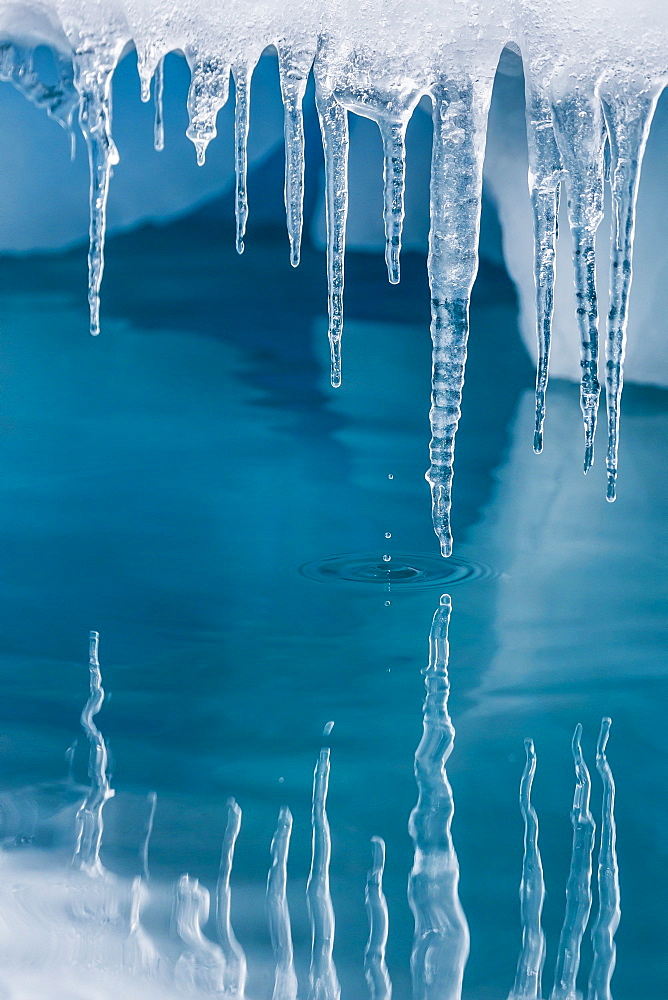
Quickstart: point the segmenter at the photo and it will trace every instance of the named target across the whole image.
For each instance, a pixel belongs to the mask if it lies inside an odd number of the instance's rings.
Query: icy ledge
[[[304,165],[302,103],[310,71],[314,73],[325,157],[330,342],[333,386],[340,385],[348,154],[348,113],[353,112],[378,122],[384,148],[386,258],[390,282],[399,281],[403,205],[406,126],[420,98],[429,94],[434,110],[428,267],[432,308],[433,368],[429,483],[431,487],[434,525],[444,556],[452,552],[450,517],[455,435],[459,419],[467,348],[469,300],[477,269],[482,167],[492,85],[500,52],[507,43],[520,50],[525,66],[530,196],[533,208],[538,346],[534,450],[541,452],[549,362],[558,207],[562,185],[567,199],[581,347],[581,399],[585,436],[584,470],[591,468],[599,398],[599,340],[595,269],[595,236],[602,219],[604,184],[608,180],[614,205],[605,361],[608,499],[615,500],[618,457],[619,415],[632,263],[636,197],[643,154],[654,110],[668,73],[668,8],[663,0],[587,0],[509,0],[501,5],[488,0],[424,0],[419,5],[407,0],[293,0],[284,2],[185,0],[48,0],[33,2],[0,2],[0,72],[69,128],[75,105],[88,149],[91,175],[89,278],[91,333],[98,334],[107,199],[111,170],[118,157],[112,138],[110,94],[113,72],[125,49],[135,44],[143,99],[149,100],[152,80],[156,102],[155,146],[164,144],[161,116],[162,60],[169,51],[183,51],[191,70],[188,132],[201,164],[216,133],[216,116],[229,97],[230,73],[234,79],[237,248],[242,253],[248,208],[245,177],[251,76],[263,50],[272,44],[278,52],[285,121],[286,172],[285,199],[292,264],[300,262]],[[37,44],[48,44],[56,54],[60,82],[42,85],[33,70],[32,53]]]

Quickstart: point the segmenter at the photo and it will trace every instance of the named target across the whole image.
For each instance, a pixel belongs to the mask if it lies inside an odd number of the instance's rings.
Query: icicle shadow
[[[286,807],[282,807],[279,814],[278,824],[270,848],[272,862],[267,881],[266,903],[272,947],[276,964],[272,1000],[297,1000],[298,983],[295,969],[290,914],[287,899],[287,865],[293,821],[290,810]]]
[[[539,1000],[542,995],[542,973],[545,956],[545,937],[542,929],[541,920],[545,891],[542,863],[538,843],[538,818],[531,802],[531,792],[536,769],[536,757],[533,740],[525,739],[526,762],[520,785],[520,803],[524,824],[524,852],[520,893],[522,933],[522,946],[518,962],[515,982],[507,1000]]]
[[[371,1000],[392,1000],[392,985],[385,959],[389,922],[387,903],[383,891],[383,876],[385,864],[385,842],[379,837],[373,837],[371,842],[373,850],[373,864],[368,873],[365,894],[365,900],[369,923],[369,937],[364,954],[364,963],[365,977],[368,983]]]
[[[409,819],[409,833],[414,845],[414,861],[408,884],[408,899],[416,923],[411,960],[414,1000],[460,1000],[464,972],[469,952],[469,929],[459,898],[459,865],[451,834],[454,805],[452,790],[447,777],[446,764],[453,748],[455,732],[448,711],[449,688],[448,667],[449,650],[448,637],[451,603],[449,596],[443,594],[431,626],[429,664],[425,671],[426,698],[423,711],[423,735],[415,754],[415,774],[418,787],[418,801]]]
[[[306,891],[309,918],[311,929],[311,959],[310,963],[308,1000],[339,1000],[340,988],[333,959],[335,920],[329,884],[329,870],[331,854],[331,837],[326,807],[330,768],[330,750],[324,747],[320,752],[314,773],[312,812],[312,856]]]
[[[223,993],[225,985],[225,960],[222,950],[205,936],[202,929],[209,917],[210,897],[208,890],[201,886],[197,879],[192,879],[187,875],[182,875],[175,887],[173,918],[174,929],[184,946],[184,950],[177,960],[174,973],[177,986],[185,991],[195,991],[205,993]]]
[[[428,268],[431,297],[432,372],[430,466],[425,476],[431,487],[433,524],[444,557],[451,556],[453,542],[450,522],[455,438],[460,416],[468,340],[470,295],[477,271],[485,129],[491,94],[492,79],[476,80],[462,78],[443,80],[432,88],[433,116],[433,139],[430,196],[430,225]]]

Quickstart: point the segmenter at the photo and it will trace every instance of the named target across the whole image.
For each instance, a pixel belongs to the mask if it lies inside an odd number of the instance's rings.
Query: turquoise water
[[[329,388],[323,258],[310,250],[296,273],[289,266],[285,237],[252,231],[243,258],[235,256],[229,231],[198,217],[110,241],[100,339],[87,336],[83,251],[47,258],[3,259],[0,295],[3,337],[0,534],[2,547],[0,736],[6,848],[14,860],[42,848],[55,870],[72,846],[72,792],[60,784],[88,687],[87,632],[97,629],[107,702],[97,720],[110,746],[115,796],[106,807],[102,862],[119,876],[137,875],[148,791],[159,796],[150,853],[152,878],[165,887],[185,871],[214,886],[229,795],[244,811],[233,871],[233,924],[249,962],[249,996],[270,996],[273,971],[263,900],[271,838],[281,804],[294,813],[289,885],[298,972],[304,978],[310,941],[303,890],[309,866],[312,774],[321,744],[331,745],[332,894],[337,923],[334,955],[344,997],[366,997],[362,960],[367,931],[363,892],[373,834],[387,842],[385,885],[390,917],[388,961],[396,998],[409,997],[412,918],[405,896],[413,852],[406,825],[417,796],[412,761],[419,738],[430,623],[442,592],[452,594],[450,711],[458,734],[448,768],[456,805],[453,833],[461,870],[460,895],[472,934],[464,998],[505,998],[512,984],[520,941],[518,897],[522,846],[518,793],[525,735],[535,739],[539,766],[534,790],[546,878],[547,992],[560,930],[571,845],[572,731],[580,721],[593,778],[595,816],[601,805],[593,752],[602,715],[614,718],[609,755],[616,781],[622,912],[613,992],[620,998],[658,1000],[666,995],[666,785],[668,757],[665,722],[666,471],[662,453],[668,427],[668,393],[632,385],[625,390],[619,500],[606,505],[602,439],[593,471],[583,478],[581,421],[576,386],[555,383],[550,387],[545,453],[532,455],[533,374],[518,337],[514,292],[504,272],[484,259],[474,297],[469,367],[457,451],[454,504],[455,558],[477,570],[450,588],[436,581],[395,584],[316,579],[299,569],[343,554],[392,567],[437,558],[426,482],[430,351],[425,263],[408,256],[399,288],[387,288],[380,256],[350,255],[342,390]],[[86,752],[80,737],[73,775],[86,782]]]

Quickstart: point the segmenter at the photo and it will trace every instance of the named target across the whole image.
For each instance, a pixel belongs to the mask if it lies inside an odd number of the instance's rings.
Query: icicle
[[[250,86],[252,71],[246,63],[232,68],[235,85],[235,207],[236,229],[236,249],[239,254],[243,254],[248,212],[247,179],[247,144],[250,109]]]
[[[606,755],[606,749],[612,719],[603,718],[597,746],[596,766],[603,783],[602,817],[598,866],[598,883],[599,911],[592,930],[593,958],[589,981],[588,1000],[611,1000],[610,985],[615,966],[616,952],[614,937],[621,917],[620,894],[616,848],[616,829],[614,813],[615,787],[613,776]]]
[[[455,437],[460,415],[468,339],[470,294],[477,271],[485,124],[491,96],[491,80],[485,79],[482,84],[465,81],[444,81],[433,88],[433,139],[430,194],[431,208],[428,267],[431,295],[432,375],[430,465],[426,478],[431,487],[433,524],[444,557],[452,554],[452,538],[450,522]]]
[[[99,634],[93,630],[90,634],[89,656],[90,694],[81,716],[81,724],[90,743],[89,774],[91,781],[90,788],[76,815],[76,844],[73,863],[91,876],[102,876],[105,872],[99,857],[104,826],[103,819],[104,804],[115,794],[110,786],[107,774],[108,755],[105,740],[93,721],[105,702],[98,656]]]
[[[571,864],[566,890],[566,910],[560,938],[556,963],[554,986],[551,995],[551,1000],[577,1000],[576,984],[580,961],[581,943],[591,910],[592,896],[591,890],[592,860],[595,832],[595,824],[589,808],[591,784],[589,772],[582,756],[581,741],[582,728],[579,723],[575,730],[572,745],[576,775],[576,784],[571,819],[573,830],[573,840]]]
[[[287,227],[290,245],[290,262],[294,268],[299,265],[303,224],[304,174],[304,138],[303,103],[308,77],[313,60],[313,52],[294,51],[278,45],[280,81],[284,112],[285,176],[284,193]]]
[[[611,184],[614,210],[612,228],[610,292],[606,347],[606,400],[608,429],[607,466],[607,500],[615,501],[618,466],[619,412],[621,399],[628,313],[628,303],[631,285],[636,202],[643,156],[659,93],[658,88],[633,94],[626,92],[603,97],[603,110],[610,144],[611,162]]]
[[[154,792],[150,792],[147,798],[149,808],[147,820],[140,852],[140,857],[142,865],[143,877],[148,884],[149,878],[149,848],[154,822],[157,805],[157,794]]]
[[[225,959],[220,948],[204,936],[202,929],[209,917],[210,899],[208,890],[201,886],[197,879],[192,879],[187,875],[183,875],[176,884],[175,891],[173,923],[175,932],[184,944],[184,950],[177,961],[175,968],[175,978],[177,986],[186,992],[219,993],[224,992]]]
[[[542,971],[545,957],[545,938],[541,924],[541,918],[545,892],[542,863],[538,843],[538,818],[531,802],[531,792],[536,769],[536,758],[533,741],[525,739],[526,762],[520,785],[520,802],[524,825],[524,855],[520,893],[522,932],[522,949],[519,957],[514,985],[508,1000],[538,1000],[541,996]]]
[[[379,123],[383,143],[384,165],[383,177],[384,181],[384,209],[383,213],[385,229],[385,255],[389,282],[397,285],[400,279],[400,263],[401,241],[404,216],[405,164],[405,141],[406,123],[402,121],[388,121],[380,118]]]
[[[455,733],[448,711],[449,688],[448,667],[448,630],[451,608],[450,597],[443,595],[434,616],[430,634],[430,658],[425,673],[426,698],[423,710],[423,734],[415,754],[415,773],[419,798],[409,820],[409,833],[414,845],[414,860],[408,886],[408,899],[416,923],[411,960],[414,1000],[460,1000],[464,970],[469,952],[469,928],[458,896],[459,866],[451,834],[454,805],[452,790],[447,777],[446,764],[453,748]]]
[[[331,839],[326,807],[330,767],[330,750],[324,747],[320,752],[314,775],[312,809],[312,856],[306,891],[312,942],[309,975],[309,1000],[339,1000],[340,988],[333,959],[335,920],[330,891],[329,872],[331,853]]]
[[[205,163],[206,150],[211,140],[217,135],[216,120],[219,110],[226,104],[229,94],[229,81],[230,67],[224,60],[213,56],[201,58],[188,51],[187,56],[191,71],[191,82],[188,95],[188,105],[189,123],[186,134],[195,145],[198,166]]]
[[[59,53],[53,53],[58,75],[57,83],[50,85],[44,85],[33,68],[34,50],[4,42],[0,47],[0,79],[10,82],[29,100],[36,106],[45,110],[51,118],[71,133],[73,113],[78,101],[78,97],[74,84],[72,61]]]
[[[331,355],[331,383],[333,387],[341,386],[341,343],[343,328],[343,304],[345,237],[348,202],[348,113],[331,94],[325,94],[318,85],[316,92],[316,100],[322,136],[325,161],[325,191],[327,238],[328,298],[329,327],[328,332]]]
[[[543,448],[543,428],[545,416],[545,398],[549,374],[549,366],[554,300],[555,265],[558,222],[561,163],[553,128],[550,106],[546,99],[526,83],[526,110],[529,163],[529,188],[532,204],[534,232],[534,275],[536,294],[536,319],[538,354],[536,378],[536,407],[534,441],[534,451],[539,454]]]
[[[79,113],[79,123],[87,145],[90,171],[90,241],[88,259],[88,294],[90,313],[90,333],[95,336],[100,332],[99,312],[100,308],[100,290],[104,266],[104,251],[107,203],[112,168],[119,162],[119,157],[111,135],[111,84],[115,63],[108,65],[104,63],[93,53],[75,54],[75,85],[80,96]]]
[[[292,816],[288,807],[281,807],[277,828],[271,843],[271,853],[272,863],[267,880],[267,909],[272,946],[276,965],[272,1000],[296,1000],[298,985],[294,964],[293,947],[290,916],[287,898],[287,865],[292,827]]]
[[[216,924],[218,936],[225,962],[224,982],[226,994],[231,998],[243,998],[246,984],[247,968],[245,955],[232,929],[230,916],[231,898],[230,879],[236,842],[241,826],[241,809],[232,797],[228,802],[228,818],[223,842],[220,866],[216,892]]]
[[[154,147],[156,151],[162,151],[164,148],[164,127],[163,106],[164,84],[164,57],[158,60],[155,70],[154,79],[154,105],[155,109],[154,122]]]
[[[581,403],[585,434],[584,473],[588,471],[593,462],[595,434],[600,391],[598,375],[598,313],[596,283],[595,236],[603,216],[603,164],[604,132],[600,102],[594,92],[577,88],[573,93],[558,97],[553,101],[552,111],[556,137],[565,173],[569,220],[573,242],[573,257],[577,315],[581,341]]]
[[[392,986],[385,958],[388,930],[388,911],[382,885],[385,862],[385,842],[379,837],[373,837],[371,842],[373,847],[373,863],[367,877],[365,899],[370,929],[368,942],[364,954],[365,975],[369,988],[371,1000],[391,1000]]]

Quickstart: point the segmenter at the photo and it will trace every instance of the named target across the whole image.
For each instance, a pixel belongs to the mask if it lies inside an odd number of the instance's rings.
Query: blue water
[[[397,998],[409,997],[412,920],[405,896],[413,852],[406,825],[417,796],[412,763],[420,732],[429,627],[442,592],[452,596],[450,708],[458,735],[448,769],[456,804],[453,834],[461,868],[461,899],[472,931],[464,997],[505,998],[512,984],[520,939],[518,897],[522,844],[518,794],[525,735],[535,739],[539,764],[534,792],[547,885],[547,992],[561,923],[570,852],[573,775],[569,739],[581,721],[598,815],[600,792],[592,754],[602,715],[614,718],[609,757],[616,778],[622,909],[614,994],[629,1000],[657,1000],[668,995],[667,936],[665,570],[667,392],[629,385],[625,390],[619,500],[606,504],[602,438],[593,472],[583,478],[581,421],[576,387],[555,382],[550,388],[545,453],[532,455],[533,373],[518,336],[513,288],[501,268],[483,259],[473,301],[470,357],[457,453],[453,523],[456,559],[480,571],[451,586],[322,581],[299,569],[341,555],[438,560],[426,482],[430,350],[425,262],[407,257],[398,289],[385,286],[382,256],[350,255],[342,390],[329,388],[323,257],[307,248],[301,269],[291,271],[284,235],[251,230],[243,258],[235,256],[230,229],[201,215],[110,241],[100,339],[88,337],[83,250],[55,257],[2,259],[0,295],[3,338],[0,533],[2,549],[0,737],[6,849],[14,854],[44,847],[57,865],[69,848],[69,819],[46,821],[64,807],[65,750],[79,733],[78,716],[87,695],[87,632],[97,628],[107,701],[98,721],[110,745],[116,797],[107,804],[102,861],[118,875],[137,875],[147,792],[157,791],[158,804],[150,854],[152,877],[166,886],[186,871],[213,887],[229,795],[235,795],[244,813],[233,873],[233,923],[249,960],[250,996],[270,996],[272,964],[262,900],[279,805],[294,812],[290,889],[298,972],[306,973],[309,941],[304,895],[310,852],[310,802],[313,768],[321,744],[331,745],[332,893],[337,920],[335,959],[345,997],[365,997],[362,957],[367,931],[363,889],[374,834],[387,843],[385,886],[390,915],[389,965]],[[82,737],[73,762],[76,779],[86,782],[86,753]]]

